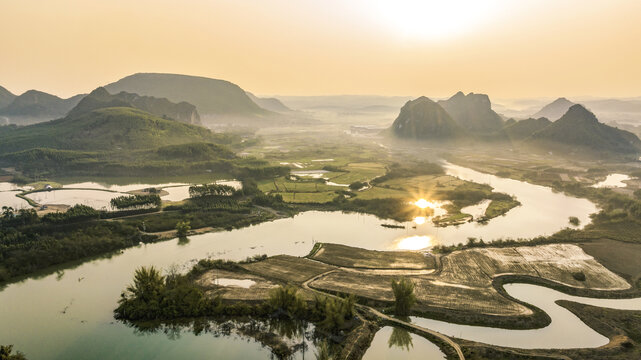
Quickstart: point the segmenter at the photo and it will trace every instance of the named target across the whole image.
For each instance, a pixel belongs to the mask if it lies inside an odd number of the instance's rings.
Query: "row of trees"
[[[217,184],[204,184],[202,185],[195,185],[189,187],[189,193],[191,198],[195,198],[207,196],[229,196],[234,195],[235,191],[233,187],[227,185]]]
[[[109,201],[112,207],[120,210],[125,209],[145,207],[159,207],[162,202],[160,196],[156,194],[145,194],[141,195],[125,195],[114,198]]]

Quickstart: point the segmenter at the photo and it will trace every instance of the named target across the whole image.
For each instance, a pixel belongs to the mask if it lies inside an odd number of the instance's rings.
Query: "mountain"
[[[538,118],[543,117],[554,120],[558,119],[562,116],[567,112],[569,108],[575,104],[564,97],[561,97],[550,103],[546,105],[533,115],[532,114],[532,118]]]
[[[227,81],[201,77],[173,74],[147,73],[138,73],[124,78],[105,86],[106,91],[115,94],[123,91],[142,95],[168,99],[173,102],[186,102],[195,105],[200,114],[239,115],[252,116],[270,114],[267,110],[263,109],[251,100],[244,90],[235,84]]]
[[[474,132],[487,133],[496,131],[501,129],[503,125],[503,120],[497,113],[492,110],[490,101],[488,96],[484,94],[479,94],[469,93],[467,96],[460,91],[447,100],[438,101],[438,103],[461,127],[470,132]]]
[[[12,123],[24,124],[44,121],[59,118],[66,115],[68,111],[74,107],[85,95],[77,95],[68,99],[62,99],[54,95],[35,90],[30,90],[14,98],[10,104],[0,110],[0,116],[4,116],[10,118]]]
[[[423,96],[413,100],[409,101],[402,107],[398,116],[392,126],[392,130],[395,135],[405,138],[422,139],[448,139],[458,137],[466,133],[439,104]]]
[[[251,100],[262,108],[270,111],[282,113],[287,112],[293,111],[291,109],[284,105],[281,101],[276,98],[260,98],[256,96],[250,92],[245,92]]]
[[[14,100],[16,96],[5,88],[1,86],[0,87],[0,109],[1,109],[8,105]]]
[[[546,147],[550,145],[575,148],[588,149],[597,152],[607,152],[625,154],[633,154],[641,152],[641,140],[635,135],[627,131],[622,130],[600,123],[594,114],[581,105],[577,104],[570,107],[566,113],[559,119],[543,129],[533,134],[530,138],[526,139],[527,143],[539,145]]]
[[[531,118],[514,122],[511,121],[510,120],[502,130],[509,140],[521,140],[525,139],[529,137],[535,133],[542,130],[553,123],[546,118],[542,117],[537,119]]]
[[[0,132],[0,153],[13,152],[35,148],[44,148],[68,150],[103,151],[125,149],[148,149],[168,145],[198,142],[210,142],[216,139],[218,135],[205,128],[159,117],[143,111],[127,107],[111,107],[98,109],[77,115],[42,123],[17,128],[11,131]]]
[[[100,108],[117,107],[129,107],[138,109],[160,117],[173,119],[184,123],[200,125],[200,117],[195,106],[186,102],[181,102],[177,104],[171,102],[165,98],[158,98],[147,96],[141,96],[131,93],[121,92],[112,96],[104,87],[99,87],[85,97],[70,111],[68,115],[74,117]]]

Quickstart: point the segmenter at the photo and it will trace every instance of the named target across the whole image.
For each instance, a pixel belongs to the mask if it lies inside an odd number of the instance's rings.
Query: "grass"
[[[295,203],[317,203],[319,204],[331,202],[337,195],[333,190],[328,192],[313,192],[309,193],[305,192],[291,192],[279,193],[283,198],[284,202]]]
[[[509,210],[522,204],[518,201],[513,199],[514,200],[492,200],[488,206],[485,212],[485,219],[489,219],[506,214]]]
[[[329,264],[344,267],[379,269],[432,269],[436,267],[435,260],[433,256],[426,255],[421,252],[403,251],[376,251],[357,248],[336,244],[324,243],[311,255],[310,258]]]

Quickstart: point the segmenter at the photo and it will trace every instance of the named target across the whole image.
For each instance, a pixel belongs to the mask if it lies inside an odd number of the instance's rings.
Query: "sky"
[[[32,88],[66,97],[85,92],[136,72],[159,72],[189,74],[228,80],[256,94],[307,95],[355,94],[448,96],[458,91],[484,93],[501,98],[579,96],[635,97],[641,94],[641,1],[631,0],[328,0],[135,0],[0,0],[0,85],[17,94]]]

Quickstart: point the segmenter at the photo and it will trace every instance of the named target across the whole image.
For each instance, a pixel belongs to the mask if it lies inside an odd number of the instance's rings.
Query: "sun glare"
[[[396,248],[402,250],[419,250],[427,248],[431,245],[431,239],[429,236],[425,236],[417,235],[418,236],[413,236],[401,239],[397,244]]]
[[[424,224],[426,222],[426,218],[422,216],[417,216],[419,217],[415,217],[413,221],[414,221],[415,224],[420,225]]]
[[[428,208],[428,207],[433,209],[437,207],[437,204],[433,202],[428,201],[422,198],[413,203],[413,204],[422,209]]]
[[[432,39],[439,39],[456,35],[463,33],[484,22],[489,21],[499,8],[497,0],[480,1],[476,0],[379,0],[378,9],[381,20],[404,36]]]

